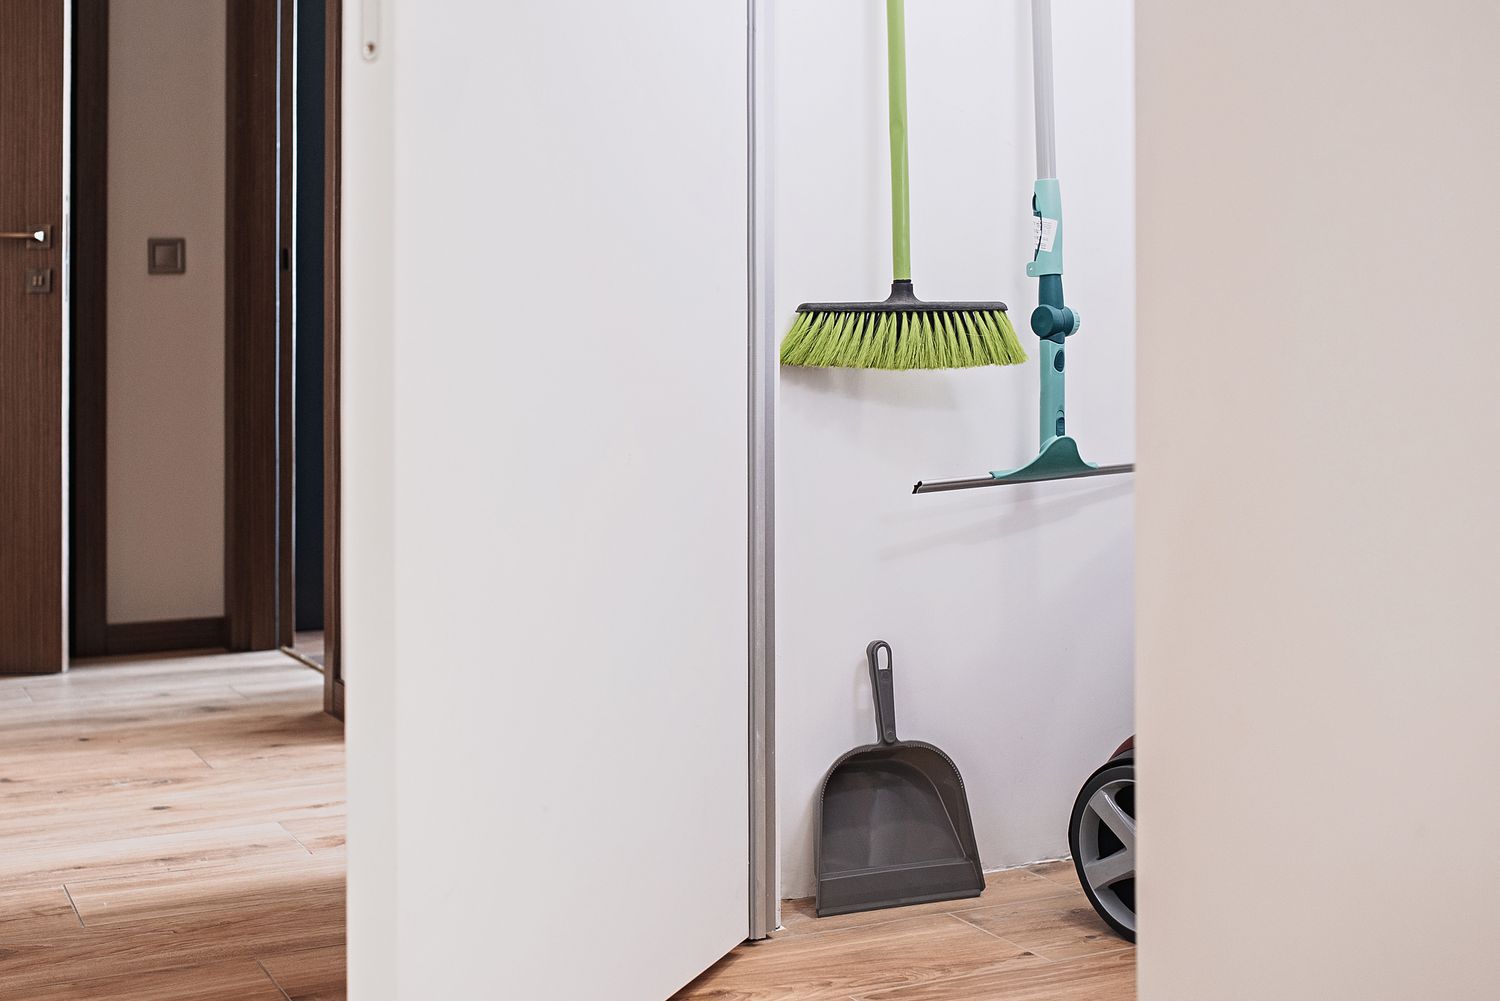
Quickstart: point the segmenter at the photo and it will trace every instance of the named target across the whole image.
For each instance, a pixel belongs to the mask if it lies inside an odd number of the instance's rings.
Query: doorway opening
[[[71,658],[209,648],[285,651],[325,673],[325,709],[342,714],[338,624],[338,17],[337,0],[210,0],[186,6],[169,0],[73,0],[72,264],[69,636]]]
[[[278,533],[284,557],[278,575],[280,637],[284,651],[320,670],[326,669],[327,629],[327,496],[330,486],[325,460],[325,422],[337,415],[329,415],[325,301],[327,202],[335,193],[326,189],[328,96],[327,65],[329,53],[325,0],[294,0],[292,37],[283,30],[282,39],[292,51],[283,50],[282,94],[281,128],[293,141],[281,144],[283,177],[291,177],[291,197],[282,201],[284,225],[289,229],[290,277],[283,276],[281,303],[283,318],[282,329],[284,377],[290,376],[290,407],[282,406],[281,456],[291,455],[291,463],[281,462],[282,487],[291,491],[290,511],[284,501],[280,520],[291,528]]]

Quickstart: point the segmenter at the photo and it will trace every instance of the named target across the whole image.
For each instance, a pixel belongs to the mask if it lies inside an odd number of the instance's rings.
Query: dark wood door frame
[[[290,64],[290,0],[227,0],[226,151],[225,617],[116,625],[106,622],[106,272],[109,0],[74,0],[74,176],[71,563],[72,653],[83,656],[220,645],[239,650],[274,649],[292,639],[290,478],[280,474],[290,463],[290,380],[290,322],[290,282],[283,279],[292,208],[290,184],[291,143],[278,150],[277,129],[290,130]],[[327,4],[325,203],[325,566],[326,704],[330,711],[343,706],[338,675],[338,232],[338,55],[342,7],[334,0]]]
[[[278,343],[279,459],[277,470],[277,520],[276,643],[283,648],[293,646],[295,631],[294,536],[292,529],[294,513],[294,458],[295,440],[294,397],[295,389],[294,280],[292,269],[294,234],[295,109],[296,99],[293,68],[297,57],[295,42],[296,0],[279,0],[277,7],[280,60],[279,97],[280,119],[279,167],[278,246],[279,275],[277,308],[280,319]]]
[[[72,223],[71,379],[70,603],[71,655],[92,656],[108,653],[106,598],[106,399],[107,209],[109,0],[77,0],[74,7],[73,41],[74,45]]]
[[[278,130],[280,29],[278,0],[229,0],[227,37],[226,220],[226,376],[225,585],[226,645],[233,650],[277,649],[281,644],[278,630],[280,550],[278,531],[281,497],[278,469],[280,380],[278,323],[281,265]]]
[[[342,0],[326,0],[325,14],[324,233],[324,710],[342,719],[344,715],[344,684],[342,676],[341,605],[341,406],[340,245],[342,22]]]

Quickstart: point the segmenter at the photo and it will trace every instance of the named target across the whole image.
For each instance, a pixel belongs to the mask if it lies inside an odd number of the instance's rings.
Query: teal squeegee
[[[1038,304],[1031,316],[1031,329],[1040,339],[1040,447],[1037,455],[1023,466],[978,477],[918,482],[913,493],[937,492],[988,486],[1065,479],[1130,472],[1134,464],[1099,466],[1082,459],[1076,440],[1067,435],[1065,399],[1065,341],[1080,328],[1079,315],[1065,303],[1063,288],[1063,227],[1060,188],[1056,175],[1055,123],[1053,98],[1051,0],[1032,0],[1037,145],[1037,175],[1033,196],[1034,259],[1027,265],[1027,275],[1039,279]]]

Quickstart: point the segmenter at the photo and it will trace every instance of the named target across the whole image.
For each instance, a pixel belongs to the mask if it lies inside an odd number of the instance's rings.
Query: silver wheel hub
[[[1085,807],[1079,833],[1079,867],[1093,894],[1114,919],[1131,930],[1135,931],[1134,882],[1136,871],[1136,824],[1133,815],[1134,778],[1115,780],[1103,786],[1092,795]],[[1122,793],[1129,808],[1122,805]]]

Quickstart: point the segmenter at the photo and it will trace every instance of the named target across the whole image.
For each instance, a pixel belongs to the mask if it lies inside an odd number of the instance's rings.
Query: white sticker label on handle
[[[1037,246],[1041,252],[1051,252],[1054,246],[1058,225],[1058,219],[1033,216],[1033,235]]]

